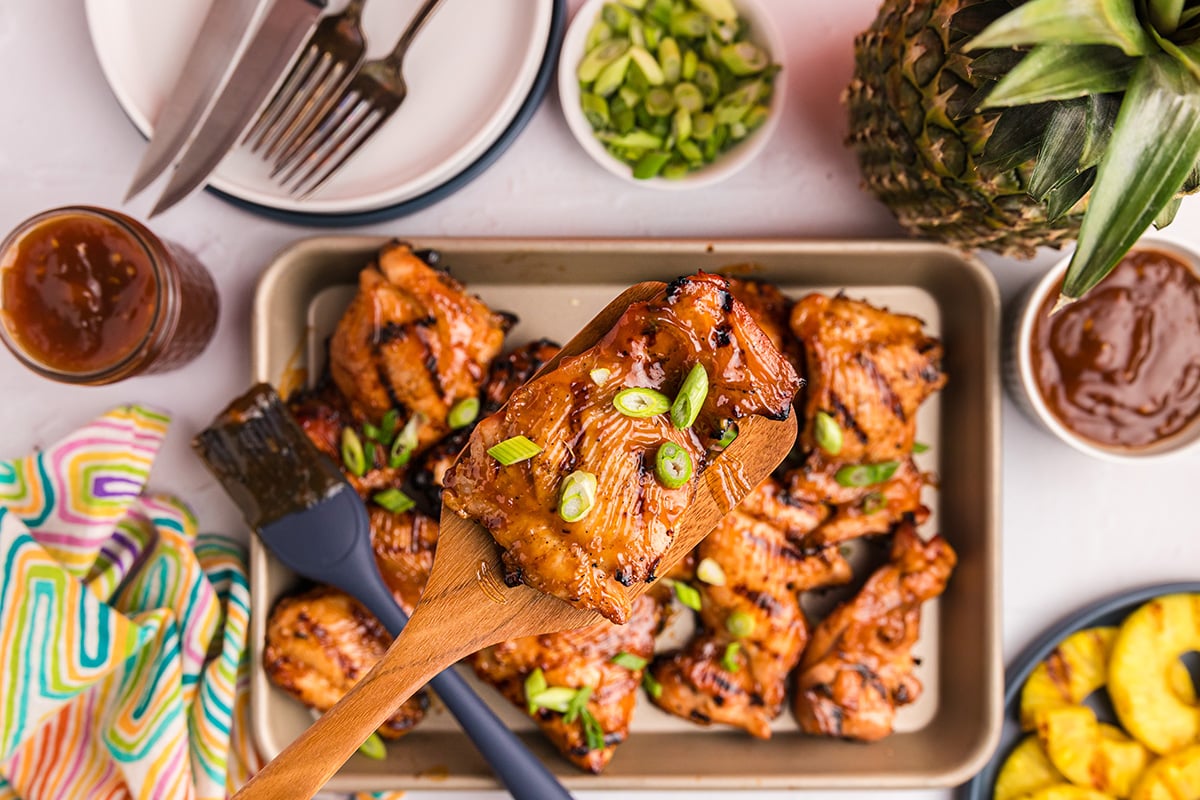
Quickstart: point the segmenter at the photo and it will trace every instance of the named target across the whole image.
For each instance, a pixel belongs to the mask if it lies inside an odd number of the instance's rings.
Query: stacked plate
[[[450,0],[432,18],[410,49],[403,69],[410,91],[402,108],[320,192],[302,201],[292,198],[270,179],[268,165],[242,147],[230,153],[210,179],[209,187],[235,203],[271,217],[313,225],[361,224],[411,213],[446,197],[485,170],[512,142],[535,111],[550,81],[565,22],[565,0]],[[104,75],[125,112],[143,135],[150,136],[155,118],[182,69],[188,51],[210,5],[210,0],[178,0],[169,4],[139,0],[85,0],[90,32]],[[418,6],[418,0],[375,0],[366,4],[363,23],[369,42],[368,59],[388,52]]]

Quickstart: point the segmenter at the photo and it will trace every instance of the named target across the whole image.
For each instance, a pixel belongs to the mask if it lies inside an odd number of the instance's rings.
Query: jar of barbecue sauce
[[[22,223],[0,245],[0,339],[25,366],[48,378],[73,384],[102,385],[142,374],[163,372],[183,366],[201,353],[213,336],[218,316],[218,296],[211,276],[188,251],[161,239],[126,214],[92,207],[68,207],[46,211]]]

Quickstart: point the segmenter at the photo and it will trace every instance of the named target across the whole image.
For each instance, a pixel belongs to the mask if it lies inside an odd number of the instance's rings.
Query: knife
[[[268,0],[268,8],[259,27],[246,47],[207,116],[192,139],[150,216],[162,213],[200,186],[231,149],[269,95],[282,80],[288,67],[312,33],[325,5],[325,0]]]
[[[126,198],[126,203],[143,190],[169,167],[203,117],[235,56],[258,6],[257,0],[213,0],[181,73],[155,123],[151,139],[138,167]]]

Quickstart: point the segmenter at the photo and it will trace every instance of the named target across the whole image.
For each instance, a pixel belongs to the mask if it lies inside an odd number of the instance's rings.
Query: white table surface
[[[553,91],[519,140],[489,171],[454,196],[419,214],[353,231],[402,236],[499,236],[894,237],[902,234],[886,210],[860,189],[856,163],[842,143],[846,122],[838,99],[851,73],[852,37],[872,21],[877,0],[768,0],[790,46],[785,61],[791,75],[785,115],[766,151],[745,171],[719,186],[687,193],[662,193],[621,182],[592,163],[568,134]],[[1009,658],[1051,621],[1090,601],[1123,588],[1196,576],[1200,568],[1200,537],[1190,524],[1200,452],[1149,464],[1115,465],[1089,459],[1060,444],[1021,416],[1005,397],[1003,424],[1004,647]],[[207,264],[218,282],[223,308],[216,338],[203,356],[182,371],[101,388],[70,388],[41,380],[0,352],[0,453],[14,455],[50,441],[112,406],[136,400],[169,410],[175,419],[151,481],[153,487],[176,493],[194,506],[206,531],[242,531],[238,514],[189,451],[188,441],[225,402],[249,384],[250,301],[259,270],[286,244],[317,231],[260,219],[207,194],[196,194],[152,223],[157,232],[190,248]],[[103,80],[88,38],[81,0],[3,0],[0,10],[0,227],[5,231],[36,211],[63,204],[88,203],[122,209],[144,219],[153,192],[124,208],[121,199],[145,144],[119,109]],[[1030,263],[988,258],[1006,300],[1057,256],[1047,251]],[[1200,200],[1187,200],[1168,235],[1200,247]],[[945,798],[949,790],[847,793],[839,798]],[[448,800],[455,795],[411,792],[406,797]],[[785,793],[763,792],[746,797],[781,798]],[[785,795],[816,798],[829,792]]]

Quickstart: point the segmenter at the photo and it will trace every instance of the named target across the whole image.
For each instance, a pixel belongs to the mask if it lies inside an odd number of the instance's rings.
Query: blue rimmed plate
[[[1093,627],[1118,625],[1131,613],[1143,604],[1156,597],[1180,593],[1200,593],[1200,582],[1179,582],[1148,586],[1120,593],[1092,604],[1072,614],[1052,626],[1016,657],[1005,673],[1005,711],[1000,744],[992,758],[975,777],[961,788],[959,795],[964,800],[990,800],[999,769],[1022,737],[1019,721],[1020,698],[1022,687],[1032,671],[1067,637],[1077,631]]]
[[[290,197],[269,178],[267,166],[247,150],[235,150],[223,161],[208,183],[212,191],[241,206],[284,221],[320,225],[361,224],[411,213],[448,196],[484,171],[512,142],[536,110],[550,81],[565,22],[565,0],[490,0],[486,3],[451,0],[432,18],[411,48],[404,67],[410,93],[401,109],[336,177],[317,193],[302,202]],[[179,71],[211,0],[181,0],[167,5],[150,0],[86,0],[90,32],[105,77],[127,115],[144,136],[152,132],[152,123]],[[368,2],[364,18],[371,58],[387,51],[415,9],[418,0],[391,2]]]

